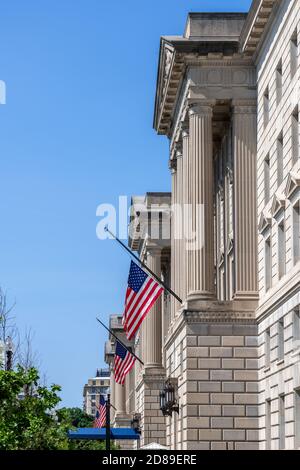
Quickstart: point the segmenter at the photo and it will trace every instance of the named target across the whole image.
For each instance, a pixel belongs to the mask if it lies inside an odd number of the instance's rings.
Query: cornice
[[[253,2],[243,29],[241,35],[241,51],[247,55],[253,57],[257,51],[258,48],[263,38],[268,24],[273,13],[273,9],[275,5],[279,3],[278,0],[254,0]]]
[[[174,115],[181,90],[182,83],[184,82],[189,67],[195,66],[201,68],[205,74],[210,73],[209,69],[215,70],[220,69],[219,74],[226,87],[230,86],[243,86],[247,87],[251,86],[254,79],[251,75],[252,60],[236,52],[229,54],[222,53],[222,44],[197,42],[197,48],[194,41],[184,40],[184,47],[187,48],[193,46],[193,52],[178,51],[178,41],[171,45],[166,39],[162,39],[161,46],[155,104],[154,127],[159,134],[169,135],[174,122]],[[209,81],[209,75],[197,85],[206,86],[221,86]],[[244,83],[240,79],[238,70],[230,70],[234,67],[243,67],[242,76]],[[200,46],[208,48],[207,50],[199,53]],[[213,48],[215,52],[210,51]],[[234,80],[238,80],[236,84]]]
[[[222,54],[209,54],[206,56],[189,55],[185,55],[183,59],[186,66],[216,67],[226,67],[230,66],[243,67],[253,67],[253,60],[246,57],[241,54],[236,54],[229,57]]]
[[[163,348],[168,348],[173,343],[175,339],[186,326],[194,324],[243,324],[256,325],[255,310],[240,309],[234,310],[234,301],[230,302],[218,309],[216,306],[214,308],[194,311],[183,309],[179,313],[170,329]],[[225,307],[228,304],[228,309]]]

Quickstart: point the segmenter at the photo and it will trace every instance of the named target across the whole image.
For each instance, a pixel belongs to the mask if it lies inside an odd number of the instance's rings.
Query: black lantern
[[[164,416],[171,416],[174,411],[178,413],[179,413],[179,408],[176,397],[175,386],[174,380],[170,379],[166,382],[164,390],[163,389],[160,393],[160,408]]]
[[[160,403],[160,409],[162,412],[163,416],[168,416],[169,414],[167,410],[166,403],[166,395],[165,390],[161,390],[159,395]]]
[[[133,419],[131,421],[131,429],[133,429],[137,434],[141,434],[140,420],[140,416],[139,414],[135,414],[133,417]]]

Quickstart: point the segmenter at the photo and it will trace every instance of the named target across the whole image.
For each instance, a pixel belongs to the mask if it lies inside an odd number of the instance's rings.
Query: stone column
[[[115,383],[115,403],[116,413],[115,411],[116,416],[121,415],[125,415],[126,413],[126,392],[125,387],[126,386]]]
[[[125,385],[124,383],[125,389],[125,399],[126,413],[129,414],[130,414],[130,373],[126,375],[125,381]]]
[[[233,136],[234,158],[234,236],[235,258],[235,284],[234,288],[235,292],[234,299],[252,299],[256,300],[258,296],[257,275],[257,223],[256,200],[256,106],[254,102],[233,102]]]
[[[176,216],[174,212],[174,207],[176,207],[177,201],[177,162],[176,158],[172,158],[169,163],[170,168],[172,177],[172,186],[171,207],[172,211],[171,218],[171,280],[170,278],[171,283],[171,287],[174,292],[176,289],[176,247],[174,234],[175,230]],[[171,296],[171,307],[170,324],[174,320],[176,308],[177,308],[177,302],[173,296]]]
[[[213,102],[202,102],[192,105],[189,112],[190,126],[189,149],[190,170],[189,175],[189,202],[191,205],[191,228],[197,239],[193,246],[189,246],[188,261],[189,276],[188,279],[188,300],[207,300],[215,298],[214,274],[214,224],[213,191],[214,182],[213,175],[213,141],[212,128]]]
[[[183,230],[182,224],[183,222],[182,218],[183,198],[183,155],[182,142],[179,141],[176,154],[177,162],[177,184],[176,205],[177,205],[175,213],[175,242],[175,293],[183,300],[183,286],[184,282],[183,261],[184,252],[183,254],[182,232]],[[176,309],[176,314],[180,307],[179,302],[175,301]]]
[[[189,196],[189,169],[190,165],[189,160],[189,133],[188,129],[184,128],[182,132],[183,151],[182,168],[182,203],[183,207],[182,212],[183,217],[182,220],[182,244],[181,248],[182,252],[182,288],[181,292],[183,303],[186,299],[188,287],[188,263],[187,256],[188,258],[187,243],[188,229],[190,221],[188,210]]]
[[[145,370],[151,368],[162,368],[162,297],[160,297],[148,313],[143,322],[143,357]],[[155,247],[147,250],[147,258],[146,262],[150,269],[161,278],[161,250]]]

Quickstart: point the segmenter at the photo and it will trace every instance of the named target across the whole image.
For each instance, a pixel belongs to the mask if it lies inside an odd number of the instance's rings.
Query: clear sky
[[[47,374],[49,383],[55,382],[63,386],[62,398],[64,406],[81,406],[83,384],[103,364],[103,350],[106,334],[95,321],[96,314],[107,320],[110,313],[122,313],[130,258],[112,241],[99,241],[96,237],[96,207],[103,202],[116,204],[119,195],[143,194],[148,191],[170,191],[167,138],[156,136],[152,124],[160,35],[182,35],[188,11],[247,11],[251,1],[151,0],[10,0],[1,2],[0,55],[0,79],[5,81],[7,88],[7,104],[0,107],[0,285],[8,291],[11,300],[17,302],[15,312],[20,329],[31,327],[35,333],[34,347],[39,352],[43,371]]]

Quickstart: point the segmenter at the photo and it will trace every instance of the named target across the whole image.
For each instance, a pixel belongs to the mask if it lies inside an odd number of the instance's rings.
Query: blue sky
[[[110,313],[122,313],[129,263],[129,257],[112,241],[99,241],[96,237],[96,207],[103,202],[117,204],[119,195],[143,194],[148,191],[169,191],[168,146],[166,138],[156,136],[152,124],[159,42],[160,35],[182,34],[188,11],[248,11],[251,0],[232,1],[124,0],[12,0],[2,2],[0,37],[0,79],[5,81],[7,88],[7,104],[0,107],[0,285],[8,291],[11,301],[16,300],[15,314],[21,331],[30,326],[35,333],[34,347],[39,353],[43,372],[47,374],[49,382],[59,383],[63,388],[62,397],[64,406],[82,406],[82,385],[103,364],[103,350],[106,334],[94,320],[97,314],[106,321]]]

